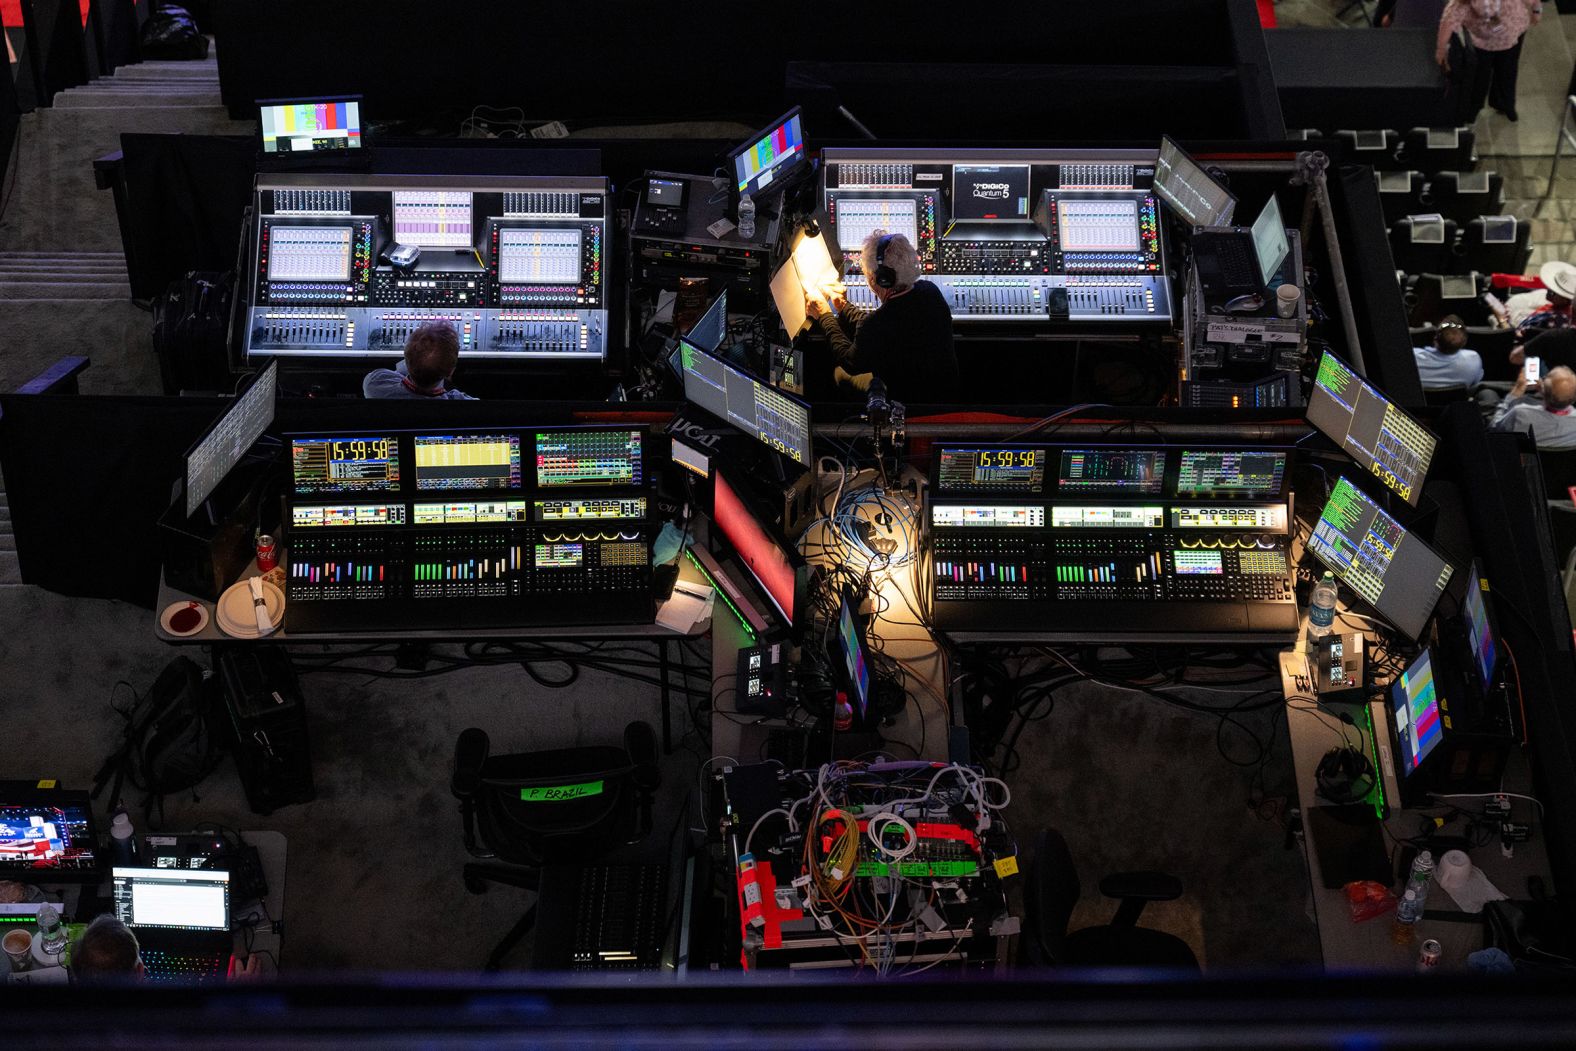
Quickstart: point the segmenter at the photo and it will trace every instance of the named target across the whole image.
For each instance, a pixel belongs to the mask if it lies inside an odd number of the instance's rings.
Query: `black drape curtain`
[[[190,270],[229,271],[235,267],[242,232],[241,219],[250,201],[255,167],[255,147],[249,138],[234,137],[122,134],[121,140],[128,199],[133,204],[124,220],[136,251],[128,253],[128,269],[133,299],[150,299],[163,293],[171,281]]]

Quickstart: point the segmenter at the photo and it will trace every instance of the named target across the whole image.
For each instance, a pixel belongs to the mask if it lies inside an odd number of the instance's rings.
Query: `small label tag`
[[[996,859],[993,863],[994,869],[999,878],[1006,878],[1018,874],[1019,868],[1015,855]]]
[[[520,789],[520,797],[521,801],[544,802],[555,802],[572,800],[602,794],[604,790],[604,781],[600,780],[578,784],[540,787],[528,787]]]
[[[562,122],[554,120],[530,130],[530,136],[539,139],[560,138],[567,137],[569,133],[566,126]]]
[[[57,781],[54,779],[44,779],[37,782],[37,788],[42,789],[55,789],[57,786]]]

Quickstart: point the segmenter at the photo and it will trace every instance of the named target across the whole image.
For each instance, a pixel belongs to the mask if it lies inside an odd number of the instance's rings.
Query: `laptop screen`
[[[113,899],[117,917],[129,927],[225,931],[230,929],[229,873],[220,871],[125,868],[115,867],[113,871]]]
[[[1254,222],[1251,232],[1262,284],[1267,286],[1280,268],[1290,249],[1281,212],[1276,197],[1272,194],[1264,209]],[[1288,275],[1288,279],[1294,282],[1298,280],[1297,275]]]

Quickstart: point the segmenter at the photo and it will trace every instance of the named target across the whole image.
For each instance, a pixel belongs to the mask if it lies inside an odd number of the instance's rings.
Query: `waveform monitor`
[[[953,187],[952,214],[954,219],[966,221],[1026,221],[1029,217],[1030,166],[1026,164],[955,164],[953,168]]]
[[[361,98],[357,97],[316,100],[269,100],[260,102],[259,125],[262,153],[267,154],[329,152],[360,149],[364,146],[360,108]]]
[[[1419,638],[1452,572],[1452,567],[1430,547],[1416,538],[1345,477],[1339,479],[1308,541],[1308,548],[1370,605],[1408,637]]]
[[[273,421],[277,386],[277,362],[271,362],[256,377],[245,393],[236,399],[204,437],[194,444],[186,456],[186,514],[192,517]]]
[[[774,450],[805,466],[809,466],[811,445],[809,405],[772,387],[681,339],[679,357],[687,400],[738,428]]]
[[[1061,453],[1058,489],[1069,492],[1157,494],[1163,490],[1165,479],[1165,456],[1163,451],[1115,449],[1068,449]]]
[[[1153,189],[1186,224],[1196,227],[1230,226],[1236,203],[1234,196],[1210,175],[1169,136],[1164,136],[1160,147],[1153,184]]]
[[[1280,494],[1285,485],[1287,458],[1286,452],[1262,450],[1220,450],[1194,451],[1184,450],[1181,455],[1177,487],[1178,495],[1194,496],[1217,495],[1273,496]]]
[[[499,281],[504,284],[526,284],[573,285],[580,280],[582,246],[581,231],[577,229],[525,228],[505,228],[499,232]]]
[[[808,161],[801,124],[800,107],[795,107],[745,144],[735,149],[730,155],[737,190],[741,194],[761,195],[775,183],[780,187],[786,179],[807,165]]]
[[[938,486],[947,492],[1004,491],[1037,494],[1044,492],[1045,469],[1047,450],[1043,447],[992,447],[986,448],[942,447],[938,454]]]
[[[1416,506],[1435,448],[1435,438],[1412,418],[1394,406],[1389,399],[1355,373],[1348,364],[1327,350],[1320,361],[1307,411],[1307,421],[1333,441],[1356,462],[1411,505]]]
[[[368,437],[294,438],[291,443],[292,467],[295,493],[302,495],[326,493],[367,493],[399,490],[401,476],[398,439],[393,436],[372,436]]]
[[[544,488],[575,486],[611,486],[639,484],[643,478],[642,433],[635,430],[587,430],[583,431],[563,431],[535,434],[537,486]]]
[[[413,441],[417,490],[478,490],[499,489],[516,490],[521,487],[520,437],[516,434],[466,434],[460,435],[416,436]]]

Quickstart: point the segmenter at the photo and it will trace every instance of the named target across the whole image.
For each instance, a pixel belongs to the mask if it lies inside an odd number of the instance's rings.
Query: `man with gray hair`
[[[136,936],[124,923],[111,914],[96,917],[81,935],[71,953],[71,969],[77,981],[83,984],[122,981],[140,981],[145,973]]]
[[[931,282],[919,280],[920,264],[914,246],[904,235],[876,230],[863,242],[859,267],[881,307],[870,313],[851,305],[839,294],[829,304],[817,292],[808,295],[806,310],[824,332],[835,354],[834,376],[840,386],[867,391],[872,375],[881,379],[891,397],[912,404],[956,401],[959,372],[953,341],[951,313],[942,292]]]
[[[1531,435],[1538,449],[1568,450],[1576,447],[1576,373],[1564,365],[1551,368],[1542,380],[1529,383],[1523,369],[1508,397],[1502,402],[1492,421],[1492,429],[1502,431],[1522,431]]]

